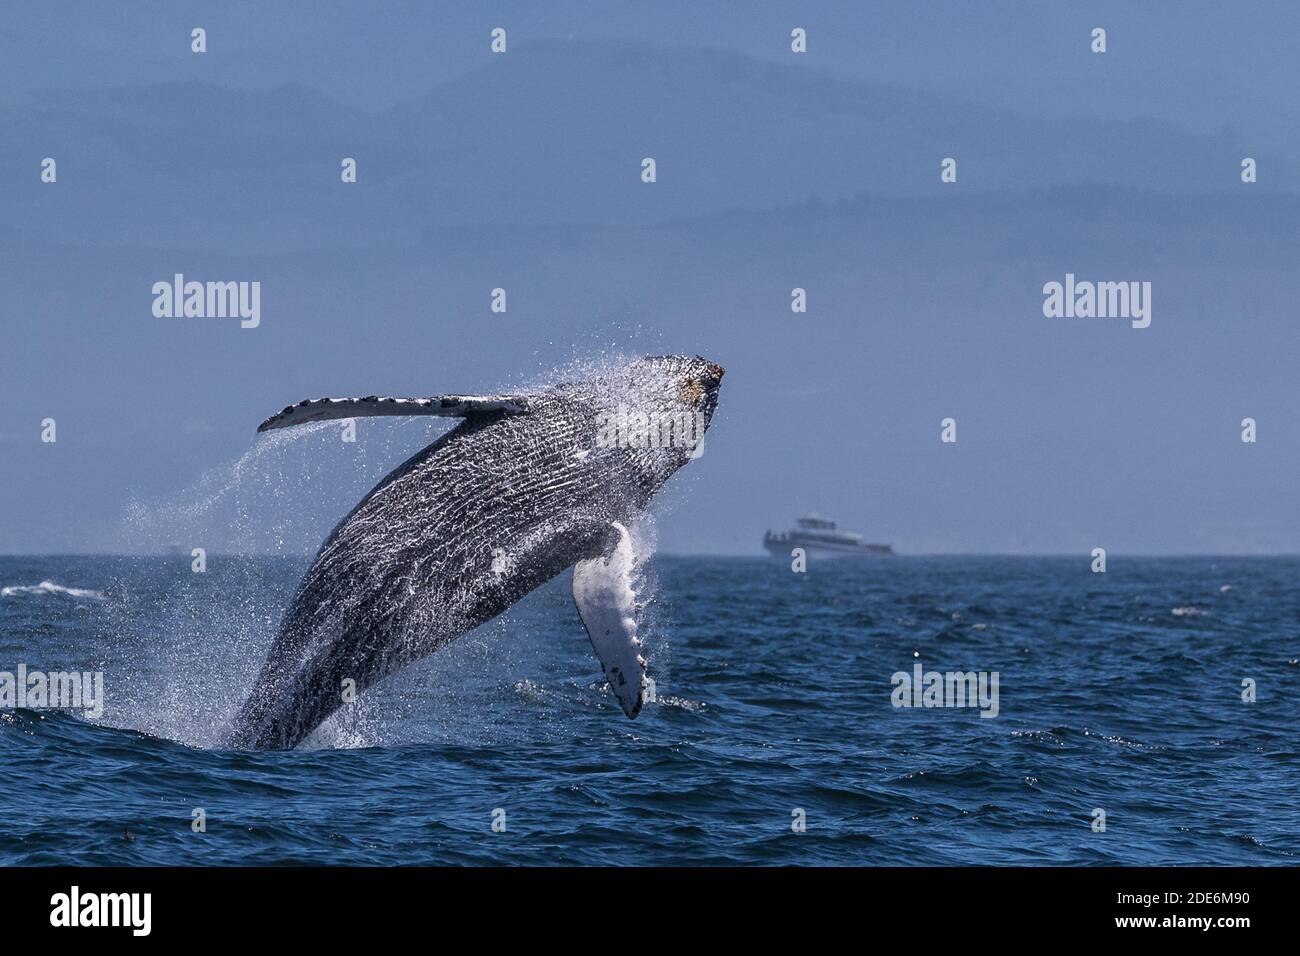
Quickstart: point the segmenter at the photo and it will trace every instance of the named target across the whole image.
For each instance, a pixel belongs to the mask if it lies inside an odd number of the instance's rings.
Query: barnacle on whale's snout
[[[680,400],[691,405],[699,405],[707,394],[718,387],[725,372],[723,367],[715,363],[710,362],[704,366],[702,373],[689,378],[684,382],[679,391]]]

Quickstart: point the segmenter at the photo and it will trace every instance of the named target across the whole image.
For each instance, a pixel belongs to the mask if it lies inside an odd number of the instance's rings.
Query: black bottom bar
[[[906,936],[921,942],[931,932],[937,944],[988,939],[989,930],[1049,930],[1058,941],[1106,935],[1196,934],[1230,943],[1244,931],[1287,926],[1283,911],[1293,896],[1295,872],[1289,868],[901,869],[326,869],[11,868],[0,872],[9,939],[38,934],[128,937],[147,927],[152,938],[211,943],[271,938],[340,943],[350,932],[403,935],[442,925],[459,933],[474,926],[523,935],[561,924],[617,935],[632,931],[647,944],[668,941],[671,927],[690,918],[709,935],[736,939],[781,923],[808,928],[837,926],[859,938]],[[117,926],[71,925],[117,921]]]

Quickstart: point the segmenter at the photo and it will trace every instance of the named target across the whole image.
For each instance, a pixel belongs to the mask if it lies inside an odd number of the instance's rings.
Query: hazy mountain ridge
[[[651,223],[735,209],[781,208],[811,199],[834,201],[866,192],[883,196],[936,196],[943,190],[982,191],[1096,183],[1199,195],[1240,186],[1237,167],[1246,147],[1229,131],[1202,137],[1163,123],[1077,118],[1045,121],[932,94],[838,78],[812,70],[703,49],[675,49],[624,42],[538,42],[520,47],[416,100],[374,114],[343,106],[305,87],[283,86],[251,93],[186,82],[87,93],[52,93],[45,105],[3,107],[0,117],[10,134],[0,186],[0,216],[32,237],[254,251],[363,245],[412,238],[430,228],[500,224]],[[39,160],[49,155],[60,163],[56,186],[39,182]],[[939,183],[939,160],[947,155],[958,159],[958,184]],[[358,159],[359,183],[340,183],[339,164],[344,155]],[[641,183],[640,162],[647,155],[658,161],[658,182]],[[1273,161],[1269,169],[1270,189],[1289,180]]]

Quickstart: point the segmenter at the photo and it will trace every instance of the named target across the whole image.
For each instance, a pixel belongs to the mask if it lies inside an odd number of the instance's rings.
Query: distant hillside
[[[41,239],[241,251],[352,247],[413,239],[430,229],[508,224],[632,224],[841,199],[864,192],[888,197],[1100,183],[1183,195],[1238,189],[1238,163],[1251,150],[1235,134],[1195,135],[1166,124],[1063,116],[1057,121],[1035,119],[942,96],[841,79],[796,65],[781,65],[710,50],[665,48],[621,42],[551,41],[526,44],[417,100],[379,113],[365,113],[298,86],[246,93],[190,83],[15,98],[0,106],[6,147],[0,160],[0,223]],[[339,160],[346,155],[359,162],[359,183],[348,187],[339,181]],[[39,162],[48,155],[60,163],[57,186],[39,183]],[[939,184],[939,160],[958,158],[958,184]],[[1269,158],[1271,183],[1295,182],[1294,169]],[[658,161],[658,183],[642,184],[639,161],[649,155]]]

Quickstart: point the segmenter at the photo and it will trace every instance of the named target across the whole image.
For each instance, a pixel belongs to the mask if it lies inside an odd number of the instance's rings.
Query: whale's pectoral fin
[[[573,595],[581,618],[610,685],[627,716],[635,719],[643,704],[645,688],[645,660],[641,652],[644,643],[637,636],[638,607],[632,581],[636,562],[630,534],[622,524],[614,523],[619,539],[605,556],[578,562],[574,568],[572,585]]]
[[[424,398],[408,398],[371,396],[356,398],[327,398],[302,401],[265,420],[258,428],[258,432],[287,427],[318,421],[369,416],[391,416],[422,415],[464,417],[481,413],[522,414],[528,410],[526,397],[518,396],[493,396],[441,395]]]

